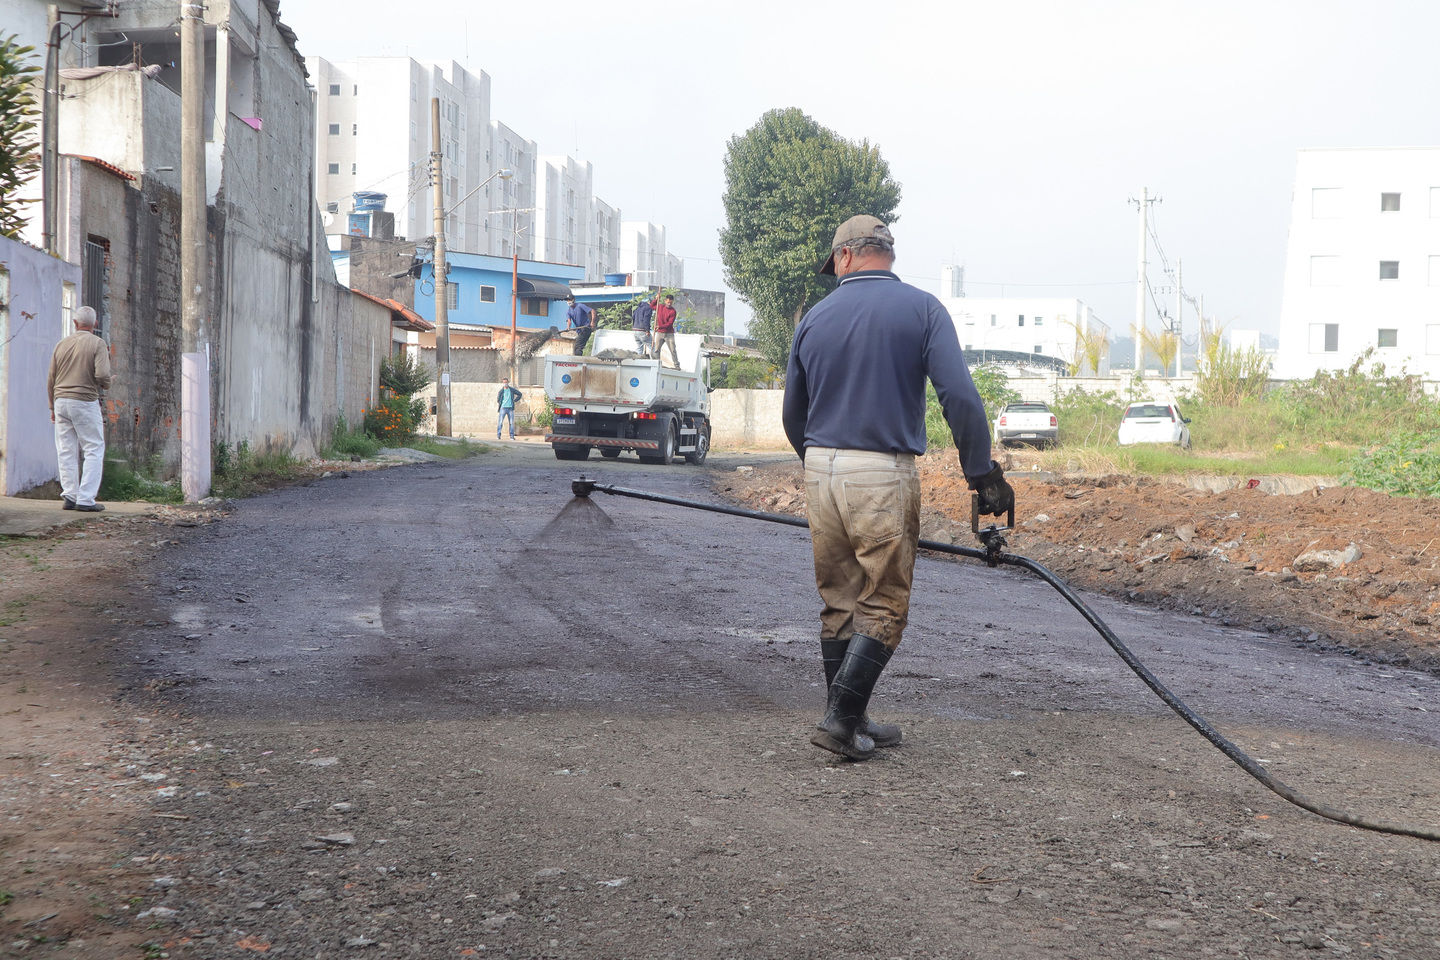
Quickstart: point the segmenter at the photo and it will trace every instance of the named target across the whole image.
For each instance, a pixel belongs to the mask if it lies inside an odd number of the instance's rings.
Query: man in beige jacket
[[[104,425],[100,402],[100,391],[109,388],[111,381],[109,350],[103,339],[95,334],[96,314],[92,307],[82,306],[75,313],[76,332],[57,343],[50,363],[47,386],[58,457],[63,509],[90,512],[104,511],[104,505],[96,502],[104,461]],[[79,459],[82,449],[84,459],[82,476]]]

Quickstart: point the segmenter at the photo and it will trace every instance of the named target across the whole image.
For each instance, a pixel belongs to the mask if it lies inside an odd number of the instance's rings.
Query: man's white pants
[[[62,496],[80,505],[90,505],[95,503],[101,480],[105,448],[103,418],[99,401],[86,401],[58,397],[55,401],[55,436]],[[79,455],[83,449],[84,456],[83,475],[80,468]]]

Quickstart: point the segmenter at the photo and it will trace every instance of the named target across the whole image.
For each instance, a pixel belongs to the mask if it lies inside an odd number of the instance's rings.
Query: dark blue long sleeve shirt
[[[983,403],[971,379],[952,319],[937,298],[903,282],[889,271],[863,271],[844,276],[835,290],[806,314],[796,329],[786,377],[782,419],[789,441],[803,459],[805,448],[813,446],[923,455],[927,445],[925,426],[925,385],[927,377],[934,385],[967,477],[980,477],[991,471],[990,430]]]

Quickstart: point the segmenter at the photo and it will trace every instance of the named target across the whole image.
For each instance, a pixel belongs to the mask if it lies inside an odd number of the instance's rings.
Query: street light
[[[448,309],[448,265],[446,260],[445,225],[448,216],[478,190],[496,178],[508,179],[514,176],[512,169],[502,168],[484,180],[447,210],[444,205],[442,159],[440,132],[439,99],[432,97],[432,159],[434,227],[434,244],[433,265],[435,293],[436,359],[437,383],[436,412],[436,436],[452,437],[452,409],[451,405]]]

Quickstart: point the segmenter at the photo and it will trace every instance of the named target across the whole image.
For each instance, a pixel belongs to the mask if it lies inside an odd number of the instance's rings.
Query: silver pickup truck
[[[1054,446],[1058,440],[1058,420],[1045,403],[1038,402],[1017,402],[1006,405],[994,423],[995,440],[1002,446],[1014,443],[1022,443],[1037,446]]]

